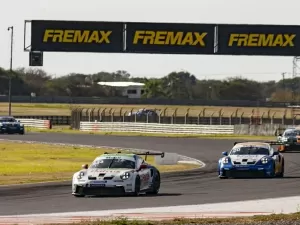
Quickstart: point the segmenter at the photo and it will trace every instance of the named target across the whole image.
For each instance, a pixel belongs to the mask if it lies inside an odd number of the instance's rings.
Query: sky
[[[14,26],[13,68],[29,67],[29,53],[23,51],[24,41],[24,20],[68,20],[91,21],[116,21],[141,22],[216,23],[296,25],[300,24],[299,8],[300,0],[253,0],[249,1],[241,0],[153,0],[149,1],[141,0],[111,0],[107,1],[97,0],[4,0],[1,5],[0,22],[0,66],[9,70],[10,60],[10,32],[6,29],[10,26]],[[292,77],[293,57],[257,56],[220,56],[196,55],[125,54],[83,53],[53,53],[45,52],[43,70],[57,77],[74,72],[87,74],[102,71],[113,72],[119,70],[126,70],[134,77],[162,77],[173,71],[187,70],[199,79],[223,79],[227,77],[238,76],[259,81],[278,80],[282,78],[282,73],[286,73],[285,77]]]

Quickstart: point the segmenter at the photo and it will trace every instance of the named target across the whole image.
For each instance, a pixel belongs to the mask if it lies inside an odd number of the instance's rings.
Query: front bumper
[[[285,150],[283,151],[290,150],[300,150],[300,143],[298,142],[295,142],[291,143],[284,143],[281,145],[280,145],[278,150],[280,151]]]
[[[24,127],[13,127],[7,126],[5,127],[0,127],[0,133],[20,133],[24,132]]]
[[[88,182],[73,184],[72,189],[72,194],[75,195],[88,195],[92,196],[113,195],[124,195],[127,193],[131,193],[133,192],[132,188],[132,184],[127,182],[119,181],[118,182],[112,181],[106,182],[108,181],[98,182],[92,182]]]
[[[220,177],[224,177],[243,178],[254,178],[267,177],[271,177],[273,176],[272,169],[273,169],[272,164],[268,165],[253,166],[234,166],[236,165],[225,166],[220,169],[219,174]]]

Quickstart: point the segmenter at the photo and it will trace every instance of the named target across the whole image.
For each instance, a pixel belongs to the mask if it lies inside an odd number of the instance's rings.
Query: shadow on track
[[[125,198],[132,197],[130,198],[143,197],[164,197],[179,196],[183,195],[180,193],[159,193],[155,195],[151,195],[141,194],[138,196],[124,195],[126,196],[122,195],[113,195],[97,196],[86,196],[89,198],[121,198],[119,197]]]

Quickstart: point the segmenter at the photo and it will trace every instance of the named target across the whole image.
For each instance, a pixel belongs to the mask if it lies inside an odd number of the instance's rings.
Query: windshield
[[[269,150],[267,148],[259,147],[239,147],[241,148],[236,148],[232,149],[232,152],[231,150],[230,155],[269,155]]]
[[[0,122],[15,122],[17,121],[13,118],[0,118]]]
[[[92,165],[91,164],[91,168],[122,168],[135,169],[135,163],[134,161],[118,158],[113,158],[111,159],[101,159],[94,161]]]
[[[298,131],[293,130],[295,131],[286,131],[283,136],[288,137],[300,135],[300,131],[296,130]]]

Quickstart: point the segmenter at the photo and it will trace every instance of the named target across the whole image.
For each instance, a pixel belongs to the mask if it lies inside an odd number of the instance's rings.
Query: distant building
[[[106,86],[114,87],[118,90],[120,90],[122,91],[122,95],[127,97],[130,98],[141,98],[144,92],[143,86],[144,88],[144,83],[128,82],[98,82],[99,85]]]

